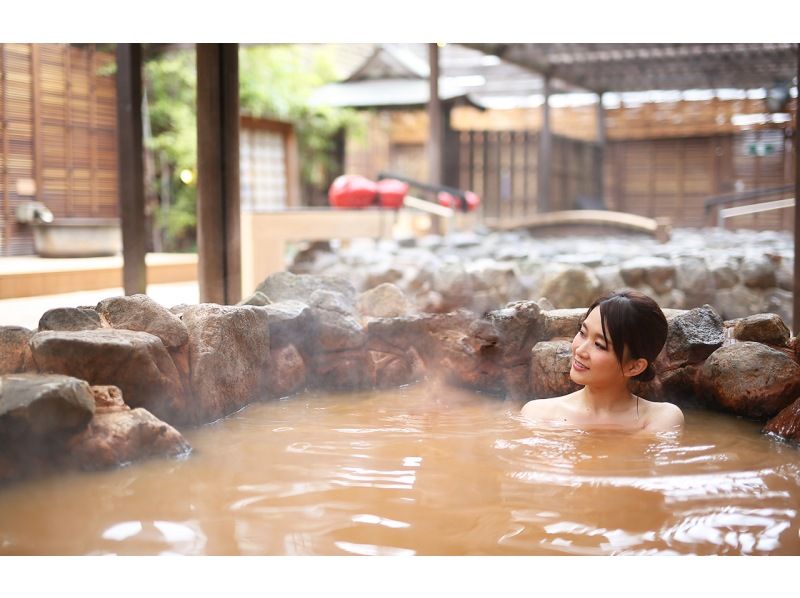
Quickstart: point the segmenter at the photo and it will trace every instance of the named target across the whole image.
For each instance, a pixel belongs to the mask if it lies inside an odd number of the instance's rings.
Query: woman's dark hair
[[[618,362],[622,365],[625,346],[629,351],[629,355],[631,359],[645,358],[649,366],[633,379],[644,382],[652,380],[655,376],[653,362],[665,344],[668,331],[667,320],[657,303],[645,294],[634,290],[624,290],[612,292],[595,300],[587,310],[581,321],[585,320],[594,308],[599,307],[603,333],[612,344]]]

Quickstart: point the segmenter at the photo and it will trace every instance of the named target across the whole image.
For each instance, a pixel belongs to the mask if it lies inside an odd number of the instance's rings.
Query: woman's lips
[[[591,368],[589,368],[580,362],[576,359],[573,358],[573,368],[579,371],[587,371]]]

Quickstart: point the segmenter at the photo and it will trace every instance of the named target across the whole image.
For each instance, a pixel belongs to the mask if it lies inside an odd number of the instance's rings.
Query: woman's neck
[[[594,414],[613,413],[623,412],[631,408],[635,399],[628,389],[627,384],[619,387],[604,387],[600,388],[587,386],[583,388],[579,395],[581,399],[582,405],[586,410]]]

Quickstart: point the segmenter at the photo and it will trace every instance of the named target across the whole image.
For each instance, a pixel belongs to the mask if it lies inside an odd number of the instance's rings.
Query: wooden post
[[[437,43],[428,44],[429,64],[430,68],[429,83],[429,96],[428,109],[429,131],[427,148],[429,171],[429,183],[437,185],[442,183],[442,152],[443,144],[442,109],[440,100],[438,83],[439,75],[439,55]]]
[[[126,295],[146,293],[145,239],[142,119],[141,109],[142,95],[142,52],[140,44],[117,44],[116,52],[117,72],[118,174],[120,210],[123,246],[123,284]]]
[[[798,93],[795,104],[795,141],[794,145],[795,165],[795,209],[794,234],[795,238],[794,251],[793,320],[793,329],[796,337],[800,328],[800,205],[798,205],[800,201],[800,93]],[[800,43],[797,47],[798,90],[800,88]]]
[[[7,66],[6,55],[6,44],[0,44],[0,79],[2,99],[3,104],[0,110],[0,116],[2,116],[0,131],[2,135],[2,143],[3,161],[2,165],[3,189],[3,198],[2,207],[4,215],[4,223],[3,246],[4,254],[8,256],[11,255],[11,226],[12,222],[10,206],[9,177],[8,159],[9,155],[9,143],[7,127],[8,118],[7,109],[7,83],[6,70]]]
[[[442,169],[442,184],[458,188],[460,186],[459,181],[459,159],[460,153],[458,132],[453,130],[450,122],[453,105],[449,102],[442,106],[443,153],[441,151]]]
[[[599,148],[597,162],[595,167],[596,171],[595,187],[600,206],[605,205],[604,196],[604,172],[605,152],[607,135],[606,128],[605,111],[603,105],[603,92],[598,93],[597,114],[597,139]]]
[[[550,121],[549,94],[550,96],[550,76],[545,74],[544,81],[544,100],[542,108],[542,124],[539,138],[540,138],[538,162],[538,196],[539,212],[542,213],[549,211],[550,203],[550,189],[551,159],[552,143]]]
[[[41,85],[40,78],[41,72],[39,44],[31,43],[31,80],[33,124],[33,173],[36,186],[35,199],[42,202],[44,201],[42,172],[43,168],[43,138],[41,120]]]
[[[238,44],[197,44],[197,117],[198,181],[197,216],[198,274],[200,301],[227,304],[237,303],[241,296],[241,264],[239,176],[239,99],[238,76]]]

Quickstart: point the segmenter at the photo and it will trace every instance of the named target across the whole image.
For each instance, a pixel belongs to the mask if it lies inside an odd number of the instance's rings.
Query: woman
[[[586,428],[603,428],[655,432],[681,429],[684,420],[681,410],[673,404],[647,401],[631,393],[629,387],[630,380],[649,381],[655,377],[653,362],[665,343],[668,327],[665,316],[655,301],[640,292],[628,290],[612,293],[598,299],[589,307],[572,344],[570,378],[583,388],[566,396],[529,401],[522,409],[522,416],[540,422]]]

